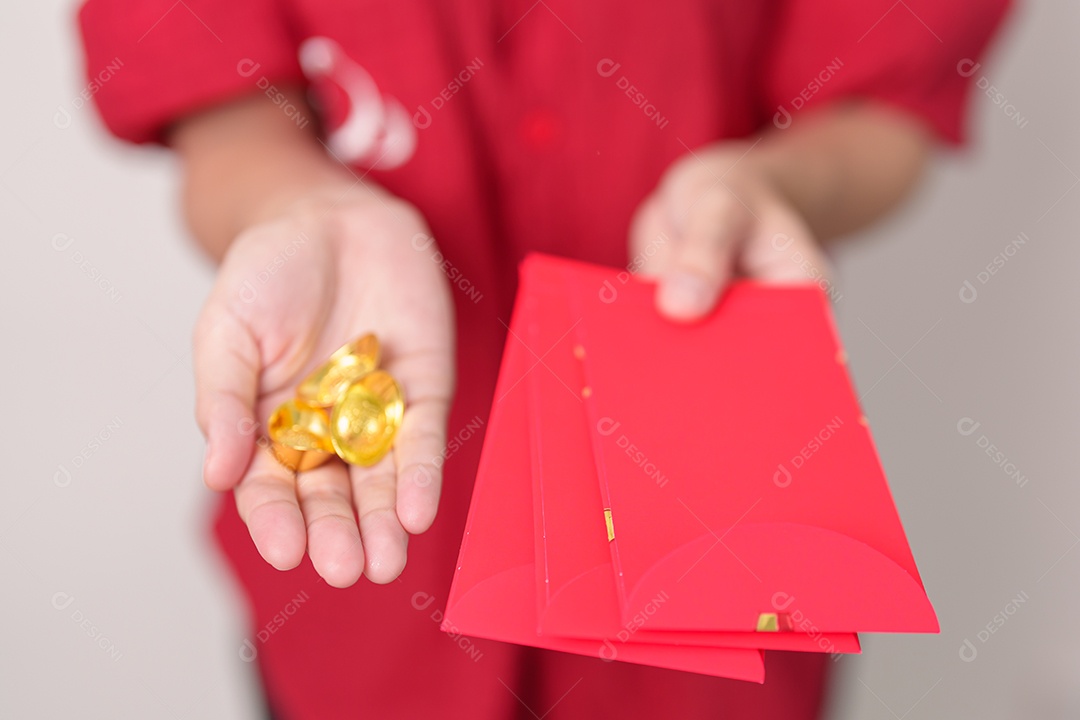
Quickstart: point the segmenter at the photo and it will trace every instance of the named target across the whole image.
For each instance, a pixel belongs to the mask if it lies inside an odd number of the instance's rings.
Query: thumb
[[[643,201],[632,218],[629,235],[629,262],[627,267],[630,272],[643,277],[656,277],[670,264],[672,245],[671,239],[674,234],[666,217],[662,200],[659,195],[653,194]]]
[[[196,324],[193,353],[196,387],[196,419],[207,441],[207,448],[203,471],[205,484],[212,489],[220,491],[231,489],[241,480],[251,461],[259,426],[254,414],[260,364],[258,346],[247,327],[236,316],[211,298]]]
[[[665,316],[676,321],[689,322],[701,319],[713,309],[724,287],[733,273],[736,252],[749,228],[749,213],[734,196],[722,190],[707,193],[686,214],[667,268],[661,273],[656,298],[657,309]]]

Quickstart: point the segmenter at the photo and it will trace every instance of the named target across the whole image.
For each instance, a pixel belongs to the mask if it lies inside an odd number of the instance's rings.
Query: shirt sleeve
[[[978,63],[1010,5],[1008,0],[788,0],[782,4],[764,73],[764,113],[781,129],[797,121],[799,112],[829,102],[860,98],[877,100],[918,117],[944,141],[955,145],[963,142],[965,113],[970,86],[979,78]]]
[[[271,86],[304,82],[297,58],[297,41],[289,31],[288,21],[277,0],[85,0],[78,18],[83,41],[86,72],[95,90],[93,98],[106,125],[117,137],[134,142],[162,142],[166,126],[183,116],[242,95],[261,91],[273,93]]]

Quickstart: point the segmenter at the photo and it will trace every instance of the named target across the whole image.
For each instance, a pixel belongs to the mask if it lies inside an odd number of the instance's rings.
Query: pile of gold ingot
[[[367,334],[338,349],[327,362],[308,375],[298,387],[296,397],[280,405],[268,420],[267,427],[273,453],[280,463],[296,472],[314,469],[336,455],[352,465],[373,466],[389,452],[403,417],[404,404],[400,388],[391,374],[379,369],[380,349],[377,337]]]

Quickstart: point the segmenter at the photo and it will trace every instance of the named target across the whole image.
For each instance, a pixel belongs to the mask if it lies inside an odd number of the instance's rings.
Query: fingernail
[[[665,313],[675,318],[686,319],[699,317],[708,312],[715,300],[717,293],[716,288],[699,276],[691,273],[680,272],[671,275],[662,281],[658,293],[658,304]]]

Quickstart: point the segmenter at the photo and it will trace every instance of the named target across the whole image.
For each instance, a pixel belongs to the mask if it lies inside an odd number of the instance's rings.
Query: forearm
[[[754,156],[766,175],[806,220],[820,242],[857,230],[878,219],[897,205],[917,183],[931,148],[930,135],[918,122],[898,112],[868,102],[844,106],[825,108],[803,118],[787,130],[770,130],[747,158]]]
[[[197,241],[211,257],[219,261],[235,237],[247,227],[271,217],[282,208],[320,187],[345,188],[355,183],[355,178],[329,155],[318,141],[311,122],[303,130],[265,97],[255,94],[203,112],[179,122],[170,133],[170,142],[180,155],[183,164],[185,217]],[[290,101],[312,118],[300,91],[291,91]]]

